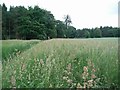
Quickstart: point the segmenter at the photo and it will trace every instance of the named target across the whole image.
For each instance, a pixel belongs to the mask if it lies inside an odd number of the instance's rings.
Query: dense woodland
[[[104,26],[106,27],[98,27],[90,29],[86,28],[80,29],[76,29],[75,27],[71,26],[72,21],[69,15],[66,15],[64,19],[64,21],[56,20],[55,19],[53,14],[49,11],[39,8],[39,6],[30,7],[26,8],[23,6],[19,6],[13,7],[12,5],[8,11],[7,8],[5,4],[2,5],[0,5],[1,8],[2,6],[2,39],[28,39],[26,40],[35,39],[40,39],[42,40],[56,38],[92,38],[109,37],[118,37],[120,36],[120,32],[119,34],[120,29],[116,27]]]

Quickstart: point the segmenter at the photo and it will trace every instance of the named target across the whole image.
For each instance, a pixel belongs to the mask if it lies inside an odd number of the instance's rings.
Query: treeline
[[[8,11],[7,8],[4,3],[3,5],[0,5],[0,6],[2,9],[2,39],[28,39],[26,40],[33,39],[42,39],[42,40],[54,38],[86,38],[111,37],[119,37],[120,35],[119,30],[120,32],[120,29],[116,27],[105,27],[95,28],[89,29],[85,28],[80,30],[75,28],[76,27],[70,26],[71,21],[69,20],[68,15],[66,16],[65,21],[55,20],[54,15],[49,11],[42,9],[37,6],[25,8],[24,6],[15,6],[17,7],[10,6],[10,8]]]

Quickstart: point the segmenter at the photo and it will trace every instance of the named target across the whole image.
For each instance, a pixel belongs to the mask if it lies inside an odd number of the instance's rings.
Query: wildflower
[[[83,68],[84,72],[88,72],[88,67],[84,66]]]
[[[70,72],[66,73],[69,75],[72,73]]]
[[[40,64],[43,65],[44,65],[43,59],[40,59]]]
[[[86,88],[87,87],[87,83],[85,81],[84,84],[83,88]]]
[[[96,78],[95,74],[91,74],[91,78],[94,79]]]
[[[88,87],[92,87],[93,85],[93,80],[88,80]]]
[[[85,81],[86,80],[89,74],[86,72],[85,71],[82,75],[82,77]]]
[[[77,85],[77,88],[82,88],[81,84],[79,82]]]
[[[96,72],[96,70],[94,69],[92,69],[92,72]]]
[[[12,86],[15,86],[16,82],[15,77],[13,75],[11,78],[11,82]]]
[[[71,69],[71,63],[69,63],[67,67],[67,69],[70,73]]]

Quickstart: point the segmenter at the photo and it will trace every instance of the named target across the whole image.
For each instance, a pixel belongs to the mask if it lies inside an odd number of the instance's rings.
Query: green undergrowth
[[[34,45],[38,43],[39,41],[36,40],[36,41],[29,40],[31,41],[23,40],[3,40],[2,43],[2,60],[5,61],[10,58],[12,58],[16,55],[19,54],[24,51],[30,48]]]

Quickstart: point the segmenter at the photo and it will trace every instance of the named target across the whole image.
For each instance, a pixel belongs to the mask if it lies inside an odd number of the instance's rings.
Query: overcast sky
[[[55,19],[63,21],[64,19],[63,20],[64,15],[69,14],[71,18],[72,22],[72,26],[76,27],[78,29],[87,28],[91,28],[103,26],[110,26],[117,27],[118,25],[118,1],[120,0],[0,0],[0,4],[5,3],[8,8],[9,8],[11,4],[11,6],[21,6],[19,5],[25,6],[25,7],[38,5],[39,7],[47,10],[52,12],[51,13],[55,16]]]

